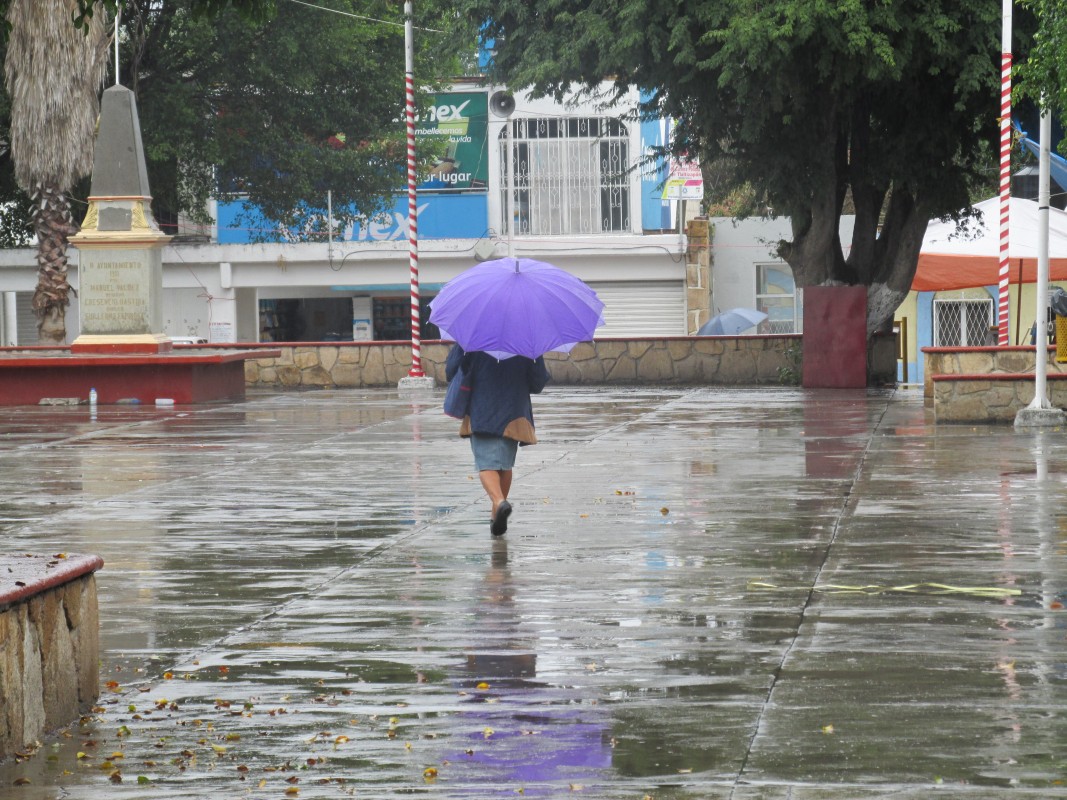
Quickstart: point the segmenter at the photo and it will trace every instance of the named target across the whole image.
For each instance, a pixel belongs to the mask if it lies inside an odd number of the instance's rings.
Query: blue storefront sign
[[[484,193],[425,194],[418,197],[416,205],[419,239],[478,239],[486,234],[488,227],[488,196]],[[218,243],[223,244],[245,244],[253,242],[301,242],[309,239],[300,232],[286,231],[254,211],[246,211],[241,201],[218,203]],[[345,229],[335,231],[335,240],[353,242],[406,240],[408,228],[408,204],[406,195],[398,195],[389,211],[363,226],[352,225]]]

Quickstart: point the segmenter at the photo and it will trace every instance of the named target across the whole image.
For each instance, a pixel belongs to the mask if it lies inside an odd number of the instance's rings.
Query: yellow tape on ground
[[[994,587],[977,587],[955,586],[939,583],[919,583],[897,586],[824,584],[812,587],[802,586],[781,586],[761,581],[750,580],[747,588],[774,591],[813,591],[821,593],[834,594],[855,593],[873,595],[892,593],[909,593],[933,595],[951,595],[955,594],[994,599],[1021,596],[1022,590]]]

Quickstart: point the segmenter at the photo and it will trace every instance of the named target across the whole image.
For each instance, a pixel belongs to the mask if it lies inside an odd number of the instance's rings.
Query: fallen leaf
[[[109,681],[105,683],[105,687],[111,691],[115,692],[120,688],[120,684],[115,681]]]
[[[490,688],[490,684],[486,682],[479,682],[476,686],[477,689],[482,690],[486,690]]]
[[[299,795],[299,790],[295,787],[290,787],[285,790],[284,795],[291,797],[295,797]]]
[[[24,777],[20,777],[13,780],[13,785],[18,786],[30,785],[31,782],[30,779]]]
[[[660,512],[661,514],[665,516],[669,514],[670,512],[669,508],[665,507],[661,507]]]
[[[343,744],[349,742],[349,737],[342,735],[334,739],[335,744]]]
[[[831,723],[830,725],[823,726],[821,730],[825,734],[829,735],[834,733],[834,727]]]
[[[174,677],[173,673],[168,671],[163,674],[163,678],[166,680],[170,680]]]
[[[491,737],[495,732],[492,728],[486,727],[483,731],[483,737],[487,739]]]
[[[423,774],[425,779],[435,779],[438,775],[438,770],[433,767],[429,767],[425,769]]]
[[[220,665],[218,668],[219,673],[224,675],[229,673],[229,667],[224,665]]]
[[[137,783],[140,785],[145,785],[150,784],[150,780],[147,776],[141,775],[137,777]]]
[[[123,778],[120,771],[116,770],[110,774],[109,779],[112,783],[122,783]]]

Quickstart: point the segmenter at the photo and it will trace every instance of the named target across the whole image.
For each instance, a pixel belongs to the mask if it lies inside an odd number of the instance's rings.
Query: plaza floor
[[[100,703],[88,717],[43,742],[33,757],[0,765],[0,798],[482,798],[547,797],[772,800],[1065,797],[1067,776],[1067,432],[937,424],[916,392],[817,392],[778,388],[549,388],[534,401],[540,444],[519,451],[508,535],[491,540],[487,505],[456,422],[440,413],[441,395],[420,403],[386,390],[256,394],[239,404],[161,408],[125,406],[0,408],[0,531],[7,551],[97,553],[102,651]]]

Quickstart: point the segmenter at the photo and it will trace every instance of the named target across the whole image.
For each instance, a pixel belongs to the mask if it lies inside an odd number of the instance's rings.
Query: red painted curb
[[[11,605],[99,570],[104,565],[103,558],[95,555],[57,555],[49,556],[34,554],[19,555],[0,555],[0,608]]]
[[[964,381],[1017,381],[1024,380],[1033,382],[1036,376],[1032,373],[988,373],[984,374],[936,374],[931,376],[932,381],[939,382],[955,380]],[[1046,374],[1046,380],[1058,381],[1067,379],[1067,373],[1050,372]]]

